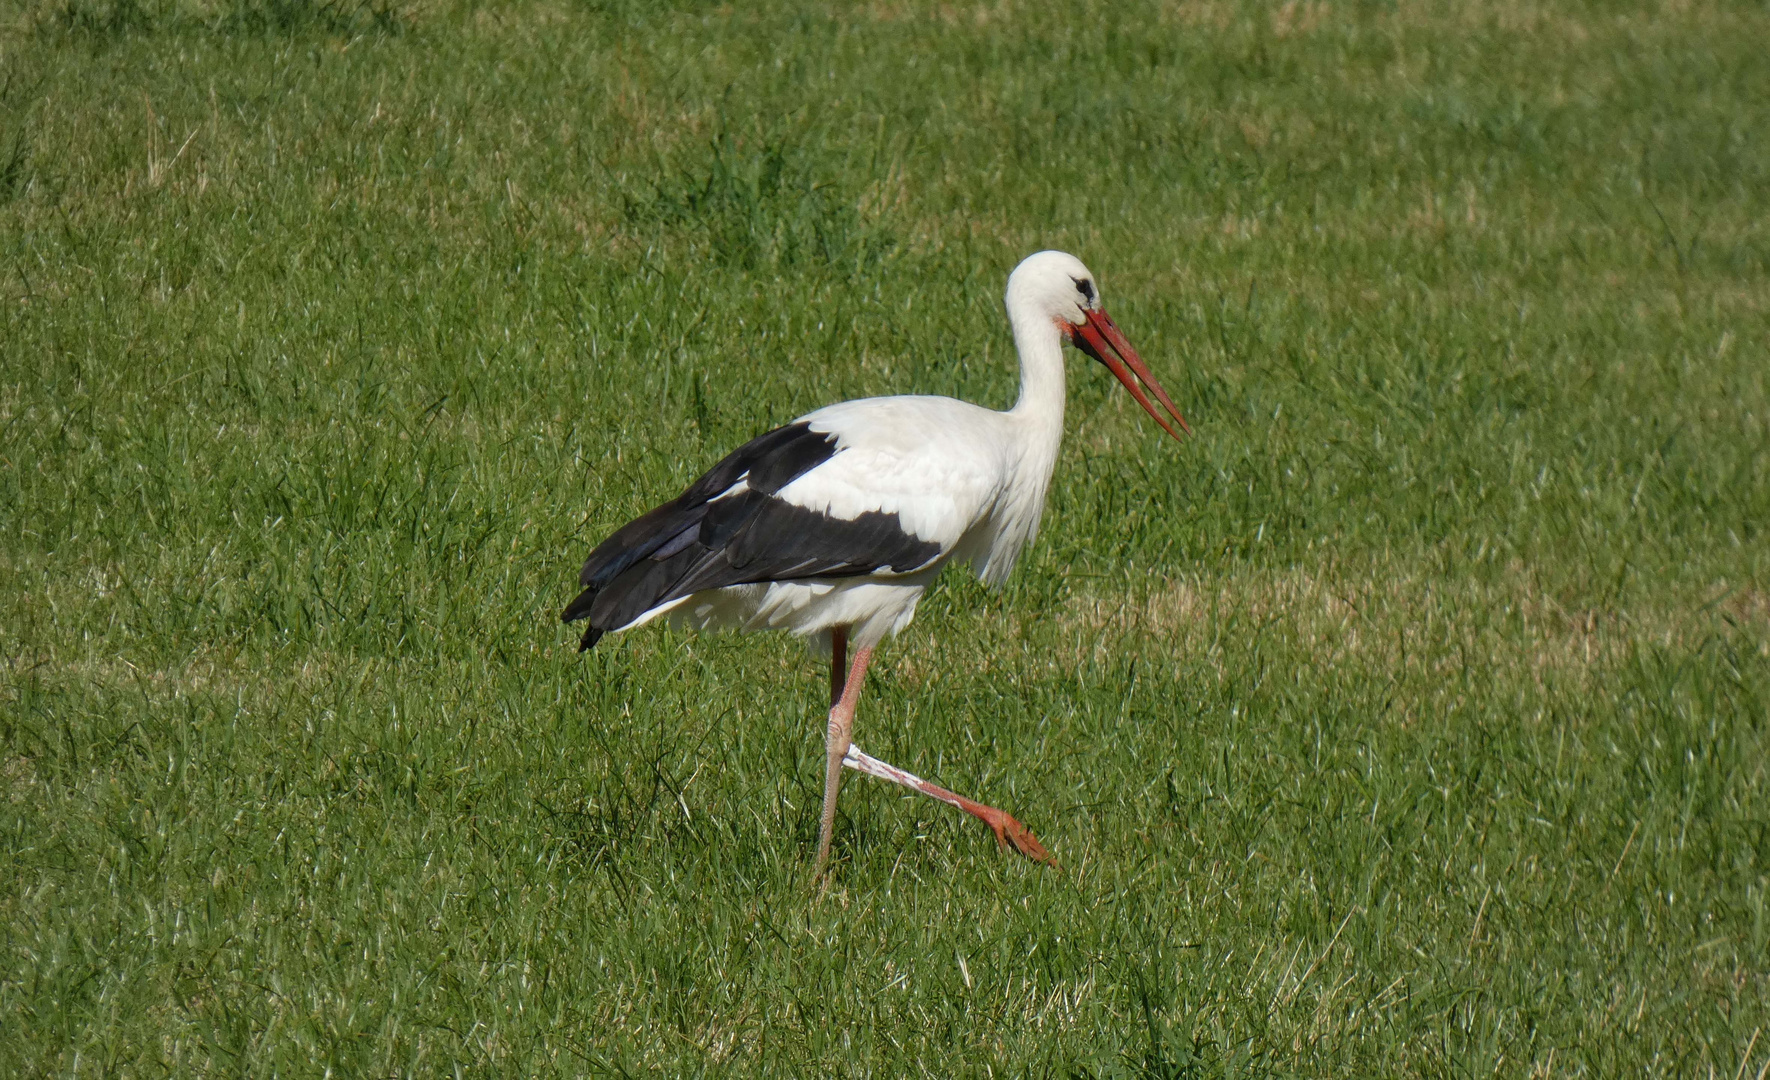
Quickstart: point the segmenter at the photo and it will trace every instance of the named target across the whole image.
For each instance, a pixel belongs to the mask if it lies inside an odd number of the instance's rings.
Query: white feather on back
[[[897,514],[902,527],[920,539],[935,542],[947,556],[970,530],[985,521],[1008,483],[1011,451],[1002,415],[955,399],[927,396],[907,396],[858,400],[826,407],[801,417],[815,430],[837,435],[837,452],[828,460],[782,488],[778,494],[784,501],[850,521],[869,511]]]

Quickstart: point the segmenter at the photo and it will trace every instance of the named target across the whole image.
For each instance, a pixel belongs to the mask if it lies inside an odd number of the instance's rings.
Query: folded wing
[[[866,439],[851,440],[824,410],[758,437],[727,456],[676,498],[623,526],[593,551],[579,575],[583,592],[562,612],[564,621],[590,620],[579,648],[590,649],[603,634],[626,627],[656,609],[701,591],[760,582],[902,575],[926,569],[949,553],[976,512],[980,483],[961,483],[957,497],[945,483],[931,496],[918,471],[950,472],[941,455]]]

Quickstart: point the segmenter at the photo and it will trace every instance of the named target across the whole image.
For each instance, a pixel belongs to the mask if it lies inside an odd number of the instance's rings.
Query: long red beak
[[[1189,426],[1138,354],[1104,310],[1094,309],[1086,312],[1086,322],[1078,325],[1070,324],[1071,340],[1084,352],[1107,367],[1149,414],[1177,441],[1181,436],[1156,407],[1144,391],[1145,386],[1187,434],[1192,434]]]

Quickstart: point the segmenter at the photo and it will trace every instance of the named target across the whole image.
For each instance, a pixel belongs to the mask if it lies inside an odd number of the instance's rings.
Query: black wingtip
[[[589,616],[597,594],[597,589],[586,589],[575,598],[566,607],[561,613],[561,622],[570,623]]]
[[[586,589],[561,612],[561,620],[567,624],[589,617],[598,590]],[[588,651],[603,635],[606,631],[592,624],[586,628],[579,645],[579,652]]]

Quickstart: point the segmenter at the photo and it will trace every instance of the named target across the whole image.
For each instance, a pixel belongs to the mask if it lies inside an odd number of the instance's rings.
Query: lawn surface
[[[1770,1041],[1770,10],[1755,3],[863,4],[229,0],[0,0],[0,1075],[1765,1076]],[[588,547],[751,435],[840,397],[928,391],[1006,407],[1017,377],[998,298],[1012,264],[1043,246],[1075,251],[1199,434],[1175,445],[1093,364],[1072,362],[1069,428],[1041,536],[1001,593],[949,573],[876,667],[856,732],[868,751],[1018,814],[1063,862],[1059,873],[1001,854],[976,822],[850,776],[827,894],[809,882],[822,768],[823,670],[791,639],[633,632],[582,656],[557,617]]]

